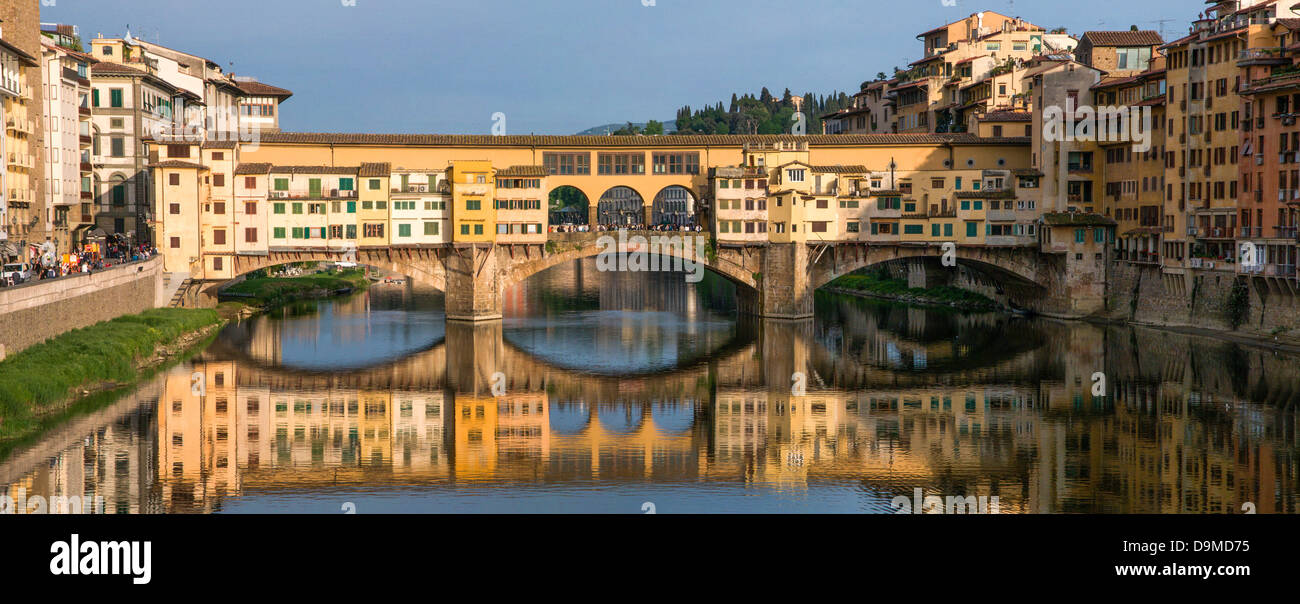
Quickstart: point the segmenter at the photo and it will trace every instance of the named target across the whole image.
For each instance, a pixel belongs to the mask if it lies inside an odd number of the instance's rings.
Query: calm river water
[[[688,285],[681,275],[600,273],[591,260],[553,268],[507,294],[505,321],[477,326],[444,322],[441,294],[385,285],[354,297],[229,325],[207,349],[112,402],[70,420],[0,460],[0,495],[102,498],[107,513],[658,512],[895,512],[895,498],[969,496],[994,501],[1001,513],[1238,513],[1249,503],[1261,513],[1296,513],[1300,490],[1296,404],[1300,396],[1300,358],[1259,348],[1154,330],[913,308],[835,295],[819,295],[816,320],[791,323],[737,318],[732,287],[718,278]]]

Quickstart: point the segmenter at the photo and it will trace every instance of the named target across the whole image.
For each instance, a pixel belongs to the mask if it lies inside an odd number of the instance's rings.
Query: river
[[[230,324],[199,354],[8,453],[0,465],[0,496],[99,499],[106,513],[783,512],[892,513],[927,496],[975,498],[999,513],[1296,513],[1300,491],[1297,357],[1262,348],[1152,329],[915,308],[845,296],[818,294],[815,321],[760,321],[736,316],[733,286],[712,275],[695,285],[675,273],[603,273],[589,260],[555,267],[506,293],[505,320],[478,326],[444,322],[440,293],[390,286]]]

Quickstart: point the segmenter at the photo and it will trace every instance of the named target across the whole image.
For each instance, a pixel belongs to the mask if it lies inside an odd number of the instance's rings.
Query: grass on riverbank
[[[223,294],[268,304],[278,304],[300,299],[325,297],[336,291],[348,289],[354,290],[366,288],[369,283],[363,270],[357,269],[350,269],[341,271],[316,273],[297,277],[277,278],[266,276],[254,276],[223,290]]]
[[[995,308],[999,306],[996,302],[978,293],[963,289],[949,286],[942,286],[931,288],[909,288],[906,280],[891,278],[882,274],[870,273],[868,274],[852,274],[844,276],[830,283],[828,287],[860,292],[885,297],[895,298],[905,301],[950,305],[974,308]]]
[[[153,354],[160,345],[170,344],[184,335],[220,322],[218,315],[214,310],[165,308],[150,310],[138,315],[130,315],[68,332],[22,351],[0,362],[0,439],[22,433],[33,425],[40,409],[67,399],[74,388],[89,387],[108,382],[123,384],[136,380],[138,360]]]

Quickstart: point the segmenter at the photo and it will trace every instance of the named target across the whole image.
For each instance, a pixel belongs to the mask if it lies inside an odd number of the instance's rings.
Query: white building
[[[90,86],[87,60],[83,55],[58,46],[43,38],[42,60],[43,78],[43,118],[45,122],[44,152],[45,156],[45,199],[47,209],[46,228],[60,253],[68,253],[76,244],[73,234],[82,224],[93,222],[90,199],[82,199],[83,178],[90,179],[90,161],[88,149],[90,140],[89,101]],[[90,191],[88,181],[84,190]]]

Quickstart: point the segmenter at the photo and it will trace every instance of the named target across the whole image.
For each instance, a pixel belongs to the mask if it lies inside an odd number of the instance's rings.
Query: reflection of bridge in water
[[[291,369],[215,348],[140,391],[140,403],[34,453],[0,464],[2,483],[36,492],[74,494],[85,487],[105,495],[111,511],[218,510],[228,498],[284,490],[385,489],[413,486],[571,482],[709,482],[804,490],[820,483],[842,483],[890,497],[921,488],[928,492],[999,496],[1005,511],[1231,512],[1243,501],[1255,501],[1261,511],[1296,511],[1296,391],[1283,380],[1236,383],[1225,369],[1235,362],[1280,371],[1288,360],[1150,331],[1040,322],[1016,327],[1043,331],[1041,344],[1019,348],[971,333],[975,324],[1005,330],[1007,318],[954,317],[964,338],[932,316],[873,316],[846,304],[838,309],[843,328],[776,322],[756,324],[704,362],[636,378],[580,374],[512,347],[498,325],[449,325],[444,341],[386,365],[333,374]],[[977,364],[921,372],[912,357],[956,355]],[[1092,397],[1090,376],[1099,367],[1111,378],[1113,397]],[[1240,402],[1240,392],[1263,393],[1265,405]],[[203,373],[206,393],[194,393],[191,371]],[[795,373],[807,375],[806,393],[792,388]],[[506,376],[505,391],[492,391],[498,371]]]

